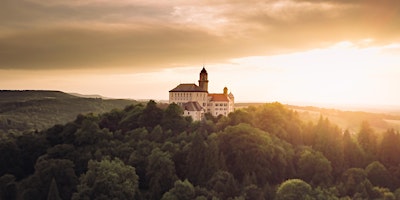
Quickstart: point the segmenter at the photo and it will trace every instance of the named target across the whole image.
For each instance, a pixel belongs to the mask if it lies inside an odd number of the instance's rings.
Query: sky
[[[156,1],[140,0],[2,0],[0,11],[0,89],[30,89],[57,90],[85,94],[99,94],[105,97],[168,100],[168,91],[181,83],[197,83],[201,69],[205,66],[209,75],[209,90],[214,93],[221,92],[225,85],[234,94],[236,102],[272,102],[314,104],[400,106],[400,1],[396,0],[204,0],[160,0]]]

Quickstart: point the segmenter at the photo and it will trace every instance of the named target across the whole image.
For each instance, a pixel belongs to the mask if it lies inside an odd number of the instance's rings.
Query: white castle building
[[[193,120],[197,121],[202,119],[205,113],[210,113],[214,116],[222,115],[227,116],[229,113],[234,111],[234,97],[232,93],[228,93],[227,87],[223,88],[223,93],[208,93],[208,76],[207,72],[203,66],[203,68],[200,73],[199,85],[193,84],[180,84],[176,87],[169,91],[169,103],[175,103],[179,105],[183,108],[184,112],[183,116],[191,116]]]

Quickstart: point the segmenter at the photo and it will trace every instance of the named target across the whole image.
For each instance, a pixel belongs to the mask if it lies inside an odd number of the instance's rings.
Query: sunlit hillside
[[[367,121],[377,132],[382,132],[392,128],[396,130],[400,130],[400,115],[383,113],[375,113],[359,111],[347,111],[335,109],[331,109],[314,107],[310,107],[292,106],[288,105],[287,107],[294,110],[298,112],[300,117],[305,121],[310,121],[314,122],[314,123],[318,121],[320,117],[326,117],[332,122],[336,124],[344,130],[348,130],[352,133],[358,132],[363,121]]]
[[[307,106],[285,105],[289,109],[296,111],[301,119],[306,123],[308,122],[317,123],[321,117],[330,119],[329,120],[333,123],[339,126],[343,131],[347,130],[353,134],[357,133],[360,129],[361,125],[363,121],[367,121],[376,132],[381,133],[389,129],[400,130],[400,114],[397,110],[372,109],[370,108],[365,111],[351,111],[343,109],[325,108],[318,107],[314,106]],[[237,109],[245,108],[249,106],[255,106],[262,105],[262,103],[237,103]],[[373,112],[368,110],[373,110]]]

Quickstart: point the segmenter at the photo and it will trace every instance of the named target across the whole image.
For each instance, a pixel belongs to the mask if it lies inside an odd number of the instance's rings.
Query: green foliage
[[[148,165],[146,171],[147,171],[146,175],[149,179],[150,193],[150,199],[160,199],[164,193],[168,191],[173,185],[177,178],[175,170],[175,163],[171,160],[171,156],[166,152],[162,152],[159,148],[155,148],[150,155],[148,159]]]
[[[275,183],[283,180],[288,174],[276,174],[274,169],[278,169],[284,171],[290,171],[292,157],[293,155],[290,150],[291,146],[284,146],[281,141],[278,140],[274,141],[269,134],[253,127],[247,124],[239,124],[239,125],[225,128],[224,132],[218,134],[218,140],[221,153],[225,156],[225,162],[228,169],[239,181],[243,181],[245,176],[245,175],[256,174],[257,178],[255,184],[262,186],[268,181]],[[279,150],[289,148],[287,152]]]
[[[62,199],[70,199],[74,191],[76,191],[76,186],[78,182],[78,179],[74,171],[74,164],[70,160],[60,159],[38,159],[38,160],[35,166],[35,173],[28,178],[23,180],[20,186],[22,191],[23,198],[36,199],[45,199],[48,197],[51,181],[54,179],[57,184],[59,194]]]
[[[305,149],[300,155],[298,162],[298,176],[303,180],[315,186],[318,185],[323,185],[330,184],[331,178],[332,180],[331,171],[332,171],[331,162],[324,157],[321,152],[313,152],[313,151],[309,149]]]
[[[99,161],[90,160],[88,164],[88,171],[80,177],[80,182],[78,186],[78,191],[74,194],[72,199],[135,199],[135,196],[138,191],[138,177],[135,172],[135,168],[131,166],[125,165],[121,160],[117,159],[112,160],[104,159]]]
[[[189,200],[194,199],[195,195],[195,190],[192,184],[187,180],[183,181],[178,180],[174,183],[174,187],[167,192],[163,194],[162,200]]]
[[[323,119],[322,115],[317,125],[314,127],[313,134],[315,138],[314,147],[315,150],[322,152],[325,157],[331,162],[333,173],[335,177],[343,172],[344,162],[344,155],[343,148],[342,135],[340,129],[336,126],[331,124],[328,119]]]
[[[365,170],[366,173],[368,178],[373,185],[376,186],[391,188],[393,186],[392,182],[393,182],[388,171],[385,166],[384,166],[378,161],[374,161],[367,166]]]
[[[343,138],[343,143],[344,163],[344,168],[359,168],[364,166],[365,154],[364,152],[359,145],[356,139],[351,136],[348,130],[347,129],[344,133]]]
[[[183,113],[183,111],[181,107],[174,103],[171,103],[166,109],[164,113],[164,115],[161,122],[161,126],[162,126],[164,130],[173,130],[177,133],[179,133],[183,131],[188,127],[189,123],[182,115]]]
[[[364,121],[361,126],[360,132],[358,133],[357,138],[360,145],[367,154],[368,156],[369,154],[369,160],[374,160],[376,155],[377,155],[377,137],[375,134],[374,130],[372,129],[367,121]]]
[[[157,106],[156,102],[152,100],[150,100],[147,104],[143,112],[140,116],[138,120],[141,126],[145,127],[150,130],[151,129],[156,126],[160,124],[163,116],[163,111],[159,108]]]
[[[310,200],[314,199],[312,195],[312,187],[307,183],[302,180],[298,179],[289,179],[281,184],[278,188],[276,194],[276,200],[298,200],[296,199]]]
[[[138,104],[128,106],[123,109],[115,109],[108,113],[78,115],[74,121],[56,125],[44,131],[27,131],[23,133],[16,131],[0,131],[0,194],[2,199],[75,199],[235,199],[390,199],[399,197],[400,191],[393,191],[400,186],[400,170],[398,157],[400,142],[398,131],[390,130],[383,134],[379,143],[374,131],[364,123],[358,134],[342,130],[323,117],[315,124],[302,122],[297,113],[278,103],[266,104],[239,109],[227,116],[214,117],[207,114],[205,120],[193,122],[183,117],[179,106],[175,104],[159,105],[150,100],[146,105]]]
[[[226,199],[230,197],[234,197],[239,194],[239,186],[232,174],[226,171],[217,171],[208,182],[207,187],[208,188],[213,191],[217,193],[217,196],[221,199]]]
[[[383,137],[379,148],[379,158],[383,164],[387,165],[388,166],[398,166],[400,163],[400,156],[399,158],[400,150],[400,134],[392,129],[391,129],[383,133]]]
[[[350,168],[343,173],[341,186],[340,188],[343,195],[344,196],[349,196],[355,198],[369,199],[372,196],[373,192],[373,187],[369,180],[368,181],[366,173],[363,169],[359,168]]]

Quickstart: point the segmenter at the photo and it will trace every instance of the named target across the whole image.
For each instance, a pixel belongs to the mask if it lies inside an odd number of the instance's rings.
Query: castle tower
[[[226,87],[224,87],[223,92],[224,95],[227,96],[228,96],[228,88]]]
[[[200,73],[199,86],[201,88],[206,91],[208,91],[208,76],[207,72],[204,67],[203,68]]]

